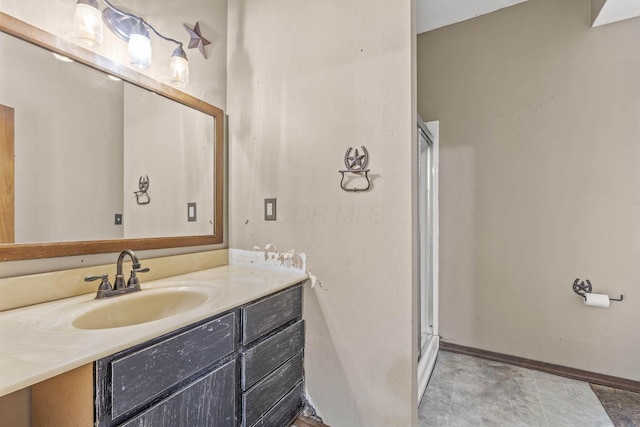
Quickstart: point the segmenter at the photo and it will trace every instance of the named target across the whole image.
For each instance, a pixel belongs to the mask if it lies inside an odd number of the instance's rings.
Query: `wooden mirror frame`
[[[0,31],[64,56],[111,75],[116,76],[133,84],[151,91],[212,116],[215,124],[214,169],[214,229],[212,235],[102,240],[36,243],[3,243],[0,238],[0,261],[22,260],[102,253],[118,252],[125,248],[136,250],[157,249],[218,244],[223,243],[223,227],[224,127],[224,114],[223,110],[108,59],[4,13],[0,12]],[[13,233],[14,214],[13,173],[14,161],[13,132],[6,132],[11,140],[9,144],[0,143],[0,169],[3,173],[1,185],[6,189],[0,195],[0,211],[3,223],[10,224],[9,230]],[[11,171],[11,183],[7,185],[5,179]],[[7,218],[9,212],[13,213],[9,221]],[[4,242],[9,241],[5,235]]]

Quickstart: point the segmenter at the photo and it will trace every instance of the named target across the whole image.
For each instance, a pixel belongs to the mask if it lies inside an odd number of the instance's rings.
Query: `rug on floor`
[[[635,427],[640,426],[640,394],[628,391],[608,387],[594,384],[591,384],[591,388],[598,397],[610,418],[616,427]]]

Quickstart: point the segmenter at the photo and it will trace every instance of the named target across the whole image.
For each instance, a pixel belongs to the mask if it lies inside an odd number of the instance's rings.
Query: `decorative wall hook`
[[[356,192],[367,191],[371,186],[371,182],[368,174],[370,170],[367,167],[369,158],[367,148],[361,145],[362,155],[356,147],[355,152],[353,147],[348,148],[344,157],[344,163],[346,167],[346,170],[340,170],[341,178],[340,185],[343,190],[347,191]],[[345,185],[345,174],[353,174],[356,176],[364,176],[367,183],[366,187],[347,188]]]
[[[150,203],[150,197],[147,192],[149,188],[149,179],[147,175],[139,177],[139,191],[133,191],[136,196],[136,200],[137,204],[141,205],[145,205]]]
[[[576,278],[573,284],[573,291],[577,294],[586,299],[586,294],[592,292],[592,286],[589,280],[582,281],[578,278]],[[619,299],[609,298],[610,301],[623,301],[623,295],[621,294]]]

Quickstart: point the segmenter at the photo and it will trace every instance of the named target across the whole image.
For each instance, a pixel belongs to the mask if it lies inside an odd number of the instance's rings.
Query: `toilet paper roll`
[[[602,307],[609,307],[610,303],[609,296],[605,294],[586,293],[584,300],[585,305],[589,306]]]

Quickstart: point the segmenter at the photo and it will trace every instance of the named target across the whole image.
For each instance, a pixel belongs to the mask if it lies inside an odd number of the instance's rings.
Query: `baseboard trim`
[[[472,356],[535,370],[591,383],[639,393],[640,393],[640,381],[636,381],[618,377],[606,375],[549,363],[524,358],[460,345],[440,340],[440,350]]]

